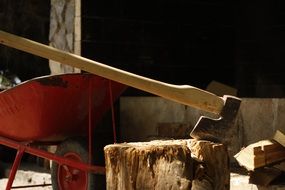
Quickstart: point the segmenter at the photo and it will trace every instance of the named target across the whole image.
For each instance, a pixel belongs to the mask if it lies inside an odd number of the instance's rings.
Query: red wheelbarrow
[[[51,90],[48,101],[43,97],[47,96],[46,87],[54,88],[52,87],[57,84],[62,90],[68,88],[65,82],[58,78],[50,79],[40,79],[34,82],[44,91],[41,96],[34,87],[24,91],[35,93],[35,98],[25,97],[30,98],[27,102],[28,105],[33,104],[35,108],[26,110],[22,116],[17,116],[17,120],[20,124],[17,128],[11,124],[0,131],[0,135],[8,138],[1,137],[0,143],[18,149],[18,154],[14,163],[7,188],[11,187],[11,182],[14,178],[15,172],[22,154],[26,152],[55,161],[60,166],[56,168],[57,179],[57,183],[61,189],[65,188],[70,190],[88,187],[90,172],[104,173],[104,168],[82,163],[80,155],[85,155],[80,151],[76,152],[72,151],[63,153],[64,157],[56,155],[33,148],[27,145],[28,141],[46,141],[61,140],[69,136],[77,135],[87,133],[90,137],[92,126],[85,124],[90,122],[90,117],[94,115],[96,121],[98,122],[106,110],[111,107],[113,101],[126,87],[125,85],[139,89],[185,105],[200,109],[220,116],[224,107],[226,98],[220,97],[216,95],[195,87],[187,85],[178,85],[170,84],[148,78],[116,68],[70,53],[65,52],[31,40],[5,32],[0,30],[0,44],[15,48],[19,50],[75,67],[93,74],[118,82],[120,83],[109,82],[109,88],[111,93],[107,93],[108,82],[97,82],[107,80],[97,77],[93,79],[88,79],[89,83],[75,85],[70,88],[71,92],[59,98],[61,91]],[[8,101],[13,106],[5,108],[0,114],[5,114],[11,119],[4,119],[5,123],[9,123],[15,119],[12,115],[23,109],[22,103],[17,104],[13,103],[13,96],[4,101]],[[89,156],[88,163],[91,163],[92,149],[92,141],[89,140]],[[30,118],[35,128],[31,129],[31,124],[25,122],[27,114]],[[99,91],[92,93],[91,87],[93,83]],[[31,112],[37,112],[38,118],[33,117]],[[72,109],[76,109],[76,114],[70,113]],[[81,143],[77,143],[77,147],[81,150]],[[49,121],[49,118],[55,116],[53,121]],[[78,80],[83,80],[84,76],[80,76]],[[46,107],[46,111],[42,110],[41,106]],[[21,126],[22,123],[27,125],[24,127]],[[65,116],[68,121],[63,121]],[[74,181],[80,182],[73,185]],[[45,123],[39,126],[38,123]],[[108,99],[112,100],[108,104]],[[70,102],[75,103],[70,106]],[[2,102],[0,96],[0,105]],[[89,110],[87,113],[83,111]],[[94,114],[90,113],[94,110]],[[86,172],[79,172],[82,170]],[[65,144],[71,144],[70,142]]]
[[[94,189],[92,177],[92,174],[104,174],[105,171],[104,166],[96,166],[92,164],[93,147],[92,142],[93,129],[100,121],[106,112],[112,107],[114,102],[126,88],[126,85],[121,84],[92,74],[64,74],[60,75],[45,76],[33,79],[0,93],[0,144],[12,148],[17,149],[17,154],[10,173],[6,189],[11,189],[14,178],[24,152],[53,161],[52,168],[52,181],[53,189],[75,190],[84,189]],[[43,144],[47,145],[58,144],[56,153],[54,154],[36,147]]]

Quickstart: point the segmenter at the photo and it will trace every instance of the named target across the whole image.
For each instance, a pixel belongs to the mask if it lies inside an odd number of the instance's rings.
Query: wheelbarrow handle
[[[151,93],[176,102],[219,115],[224,105],[224,99],[216,95],[192,86],[186,85],[175,85],[162,82],[138,75],[122,70],[97,62],[83,57],[54,48],[50,46],[46,45],[21,37],[5,32],[0,30],[0,43],[13,48],[39,56],[44,58],[49,59],[65,64],[72,66],[108,79],[113,80],[132,87]]]

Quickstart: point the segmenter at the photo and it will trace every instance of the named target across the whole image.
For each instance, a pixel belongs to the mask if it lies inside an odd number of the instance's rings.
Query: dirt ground
[[[46,184],[51,184],[50,175],[50,174],[45,173],[41,173],[30,171],[19,170],[16,175],[16,177],[13,184],[13,187],[19,186],[30,185],[39,185]],[[27,190],[52,190],[52,189],[51,185],[47,186],[41,187],[25,188],[23,189]],[[4,179],[0,179],[0,189],[5,189],[8,179],[6,178],[2,178]]]
[[[20,169],[18,170],[14,181],[13,186],[35,185],[47,184],[51,184],[51,178],[49,171],[45,169],[39,167],[34,164],[22,164]],[[230,190],[258,190],[257,186],[252,184],[248,184],[248,180],[249,178],[245,173],[237,171],[232,171],[231,176],[231,186]],[[10,165],[4,163],[0,163],[2,169],[4,168],[5,173],[4,174],[4,178],[0,179],[0,188],[1,190],[6,188],[6,186],[8,179]],[[52,190],[52,189],[51,185],[47,185],[49,186],[42,187],[24,188],[26,190]],[[265,190],[276,190],[275,188],[271,189],[271,188]]]
[[[40,171],[37,167],[34,171],[28,169],[35,169],[35,167],[34,166],[30,167],[22,168],[18,170],[13,186],[33,185],[44,184],[51,184],[51,179],[50,174],[46,171]],[[239,174],[240,173],[231,173],[231,186],[230,190],[259,190],[256,186],[252,184],[248,184],[248,176]],[[43,187],[25,188],[25,190],[52,190],[52,186],[47,186]],[[3,178],[1,179],[0,180],[0,189],[5,189],[8,178]]]
[[[22,164],[19,170],[17,171],[13,185],[13,187],[21,186],[40,185],[44,184],[47,186],[39,187],[41,186],[30,188],[21,188],[19,189],[32,190],[52,190],[51,183],[51,177],[48,170],[39,167],[34,164]],[[8,180],[7,176],[9,175],[9,170],[10,172],[11,165],[6,163],[0,162],[2,172],[5,172],[2,174],[2,178],[0,178],[0,188],[1,190],[6,188],[6,183],[7,185]]]
[[[41,184],[49,184],[51,183],[50,178],[50,174],[46,173],[42,173],[38,172],[30,171],[19,170],[18,172],[14,183],[13,186]],[[256,186],[251,184],[248,184],[248,176],[240,175],[241,174],[232,173],[231,176],[231,190],[258,190]],[[52,190],[52,186],[46,186],[46,187],[26,188],[24,189],[27,190]],[[8,178],[3,178],[5,179],[0,179],[0,189],[5,189]]]

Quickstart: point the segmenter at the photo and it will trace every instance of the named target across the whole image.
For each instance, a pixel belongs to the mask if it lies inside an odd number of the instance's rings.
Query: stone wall
[[[75,45],[75,38],[79,38],[77,34],[79,30],[74,28],[80,28],[80,25],[75,25],[76,16],[78,16],[78,11],[81,9],[76,9],[76,6],[79,6],[80,0],[51,0],[50,24],[50,30],[49,37],[50,45],[54,47],[68,52],[75,53],[77,48]],[[52,74],[80,72],[80,70],[72,67],[68,65],[61,64],[57,62],[50,60],[50,68]],[[77,52],[79,55],[78,51]]]
[[[202,114],[199,110],[161,98],[155,97],[120,97],[120,130],[122,141],[144,141],[153,139],[158,138],[185,138],[189,137],[189,133],[194,126],[197,121]],[[167,130],[162,129],[167,127]]]
[[[278,129],[285,130],[285,99],[281,98],[280,99],[274,98],[276,99],[243,98],[242,102],[238,117],[238,125],[243,129],[242,134],[242,145],[245,146],[257,141],[270,138],[274,135],[275,131]]]
[[[190,138],[189,134],[195,125],[201,115],[212,116],[207,113],[199,110],[157,97],[122,97],[120,100],[120,135],[122,141],[147,141],[152,139],[171,138]],[[236,127],[233,135],[229,136],[231,140],[229,147],[230,156],[236,154],[241,148],[259,140],[271,138],[276,130],[277,129],[285,129],[285,117],[282,116],[285,114],[285,99],[269,99],[247,98],[243,98],[236,122]]]

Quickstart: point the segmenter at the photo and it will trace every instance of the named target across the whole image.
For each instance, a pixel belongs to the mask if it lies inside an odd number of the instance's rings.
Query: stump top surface
[[[146,142],[136,142],[122,143],[106,145],[105,148],[113,147],[111,148],[119,147],[124,148],[122,147],[131,148],[146,148],[155,146],[157,147],[164,146],[180,146],[182,145],[187,146],[188,143],[190,143],[191,139],[181,139],[177,140],[154,140]]]

